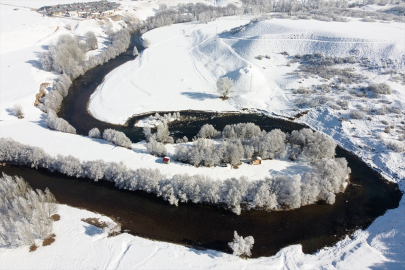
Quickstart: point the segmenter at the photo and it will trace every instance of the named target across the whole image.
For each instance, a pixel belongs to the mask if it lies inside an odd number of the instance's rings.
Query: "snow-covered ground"
[[[377,61],[389,58],[395,60],[399,71],[404,72],[405,25],[397,23],[366,23],[353,19],[349,23],[275,19],[259,23],[237,35],[217,34],[248,22],[249,18],[224,18],[208,24],[184,24],[164,27],[145,34],[153,43],[139,58],[120,67],[111,73],[93,96],[89,109],[95,116],[109,122],[122,123],[133,114],[157,110],[202,109],[220,111],[248,108],[256,108],[289,116],[296,113],[290,89],[300,87],[299,78],[286,74],[295,70],[298,64],[286,66],[288,59],[279,52],[288,51],[290,55],[321,51],[328,55],[345,56],[353,48],[359,49],[361,55]],[[312,255],[303,254],[299,245],[286,247],[273,257],[245,261],[217,251],[199,251],[171,244],[152,241],[124,234],[114,238],[108,238],[98,230],[80,221],[82,217],[92,217],[98,215],[61,205],[61,221],[55,223],[56,242],[29,254],[27,246],[14,249],[0,249],[0,269],[42,268],[47,269],[63,268],[126,269],[130,268],[217,269],[262,269],[360,269],[377,268],[400,269],[405,267],[405,222],[403,218],[405,209],[403,198],[399,207],[378,218],[366,231],[357,231],[352,239],[348,238],[331,247],[327,247]],[[72,155],[83,160],[123,161],[129,168],[146,167],[160,168],[165,174],[174,174],[179,170],[194,174],[210,174],[219,179],[245,174],[255,179],[287,169],[289,164],[264,164],[252,172],[251,165],[243,165],[237,170],[226,168],[196,168],[182,164],[164,165],[157,159],[147,154],[143,144],[135,144],[132,151],[95,139],[52,131],[46,128],[43,113],[33,106],[40,84],[51,80],[57,75],[41,70],[38,62],[39,53],[47,49],[47,45],[61,34],[70,32],[64,26],[72,24],[72,33],[82,35],[90,29],[100,36],[100,51],[103,47],[103,26],[93,20],[73,20],[65,18],[48,18],[23,6],[33,8],[61,3],[76,2],[72,0],[0,0],[0,137],[10,137],[19,142],[42,147],[50,154]],[[332,137],[345,148],[354,152],[370,165],[380,170],[390,180],[399,182],[401,189],[405,191],[405,155],[388,150],[377,136],[383,129],[381,119],[397,123],[398,128],[403,126],[405,102],[404,85],[388,82],[395,91],[388,99],[402,108],[402,118],[392,114],[375,117],[371,121],[361,120],[339,121],[348,113],[325,108],[313,109],[299,120]],[[119,1],[124,6],[122,12],[134,12],[141,20],[153,14],[159,3],[172,4],[203,1],[127,1]],[[215,90],[216,79],[222,76],[232,77],[236,83],[236,93],[227,101],[220,100]],[[20,121],[10,111],[14,104],[22,104],[26,117]],[[387,76],[368,74],[370,80],[376,82],[387,81]],[[271,59],[256,60],[259,54],[270,55]],[[303,84],[318,84],[320,80],[311,78]],[[120,27],[120,22],[113,22],[116,29]]]
[[[355,49],[359,51],[358,57],[368,57],[370,61],[380,62],[380,59],[393,59],[399,68],[404,70],[405,66],[404,52],[403,25],[398,23],[373,23],[371,28],[368,23],[355,20],[347,23],[335,22],[324,22],[312,20],[291,20],[275,19],[254,24],[243,32],[233,35],[219,33],[249,22],[238,18],[225,17],[207,24],[186,23],[159,28],[146,33],[143,37],[149,39],[152,45],[147,49],[134,61],[125,64],[110,73],[92,96],[88,109],[96,118],[109,123],[123,124],[131,115],[154,111],[171,111],[191,109],[198,110],[215,110],[222,111],[246,108],[256,108],[271,112],[290,114],[294,106],[286,90],[300,86],[297,79],[287,74],[295,69],[286,65],[287,59],[279,53],[286,51],[291,55],[318,52],[334,56],[349,56],[351,51]],[[217,78],[224,76],[232,78],[235,82],[236,91],[226,103],[220,99],[216,87]],[[257,55],[270,55],[271,59],[258,60]]]
[[[104,221],[111,221],[95,213],[66,206],[60,204],[58,212],[62,219],[54,223],[55,242],[44,248],[41,244],[35,252],[29,252],[28,246],[11,249],[0,249],[0,269],[222,269],[346,269],[401,269],[405,266],[403,249],[405,222],[402,218],[396,218],[397,214],[403,216],[405,207],[399,207],[403,211],[393,210],[389,211],[384,217],[379,218],[365,231],[357,231],[351,239],[347,237],[331,248],[325,248],[313,255],[307,255],[303,253],[300,245],[293,245],[285,248],[272,257],[244,260],[229,254],[211,250],[195,250],[179,245],[149,240],[124,233],[110,238],[100,229],[80,220],[87,218],[99,218]]]

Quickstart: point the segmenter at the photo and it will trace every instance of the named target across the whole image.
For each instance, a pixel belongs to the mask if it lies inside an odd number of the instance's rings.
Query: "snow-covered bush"
[[[240,139],[251,138],[260,134],[261,132],[260,127],[252,123],[237,123],[239,124],[225,126],[222,133],[222,137],[228,139],[235,139],[239,138]]]
[[[149,48],[151,45],[151,41],[149,39],[145,38],[143,38],[143,40],[142,44],[144,48]]]
[[[132,143],[128,137],[122,132],[112,129],[105,129],[102,136],[103,139],[112,143],[119,146],[125,147],[129,149],[131,149],[132,145]]]
[[[14,104],[13,111],[13,112],[15,115],[16,116],[20,119],[24,118],[24,114],[22,106],[18,104],[16,104],[15,106]]]
[[[72,126],[65,120],[61,118],[58,117],[56,113],[52,109],[48,109],[47,112],[46,125],[51,129],[52,129],[63,132],[68,133],[76,134],[76,129]]]
[[[230,93],[234,91],[234,85],[233,80],[227,77],[222,77],[224,78],[219,78],[217,81],[217,89],[221,97],[225,98],[229,96]]]
[[[167,154],[167,150],[164,144],[161,142],[156,141],[154,137],[150,138],[148,143],[147,144],[147,149],[150,154],[160,157],[166,156]]]
[[[386,140],[384,142],[388,148],[396,152],[405,152],[405,143],[403,142],[392,140]]]
[[[101,134],[98,128],[94,127],[96,128],[91,129],[88,134],[89,137],[94,138],[101,138]]]
[[[351,110],[350,113],[350,117],[354,119],[363,119],[365,117],[365,113],[363,111],[357,110]]]
[[[211,124],[206,124],[204,125],[203,125],[197,135],[197,137],[202,138],[207,138],[209,139],[214,138],[218,138],[221,136],[221,132],[216,130]]]
[[[136,46],[134,46],[133,49],[133,56],[138,56],[139,54],[139,53]]]
[[[98,49],[98,43],[96,35],[91,31],[89,31],[85,33],[85,37],[87,50],[93,50]]]
[[[238,235],[237,231],[234,231],[234,237],[233,242],[228,243],[229,247],[233,250],[233,255],[237,256],[246,257],[250,257],[251,255],[251,250],[253,247],[254,242],[254,238],[251,236],[244,237]]]
[[[23,179],[17,176],[13,177],[3,174],[0,178],[0,247],[4,247],[17,246],[26,244],[30,245],[35,244],[35,239],[44,239],[51,234],[53,221],[51,217],[57,210],[56,199],[47,188],[44,193],[41,190],[33,191],[27,182]]]
[[[392,90],[390,86],[388,84],[384,83],[379,83],[381,84],[370,84],[367,89],[376,95],[383,94],[392,94]]]
[[[113,222],[109,222],[105,225],[107,226],[103,228],[103,230],[109,237],[118,235],[121,231],[121,226],[118,224]]]

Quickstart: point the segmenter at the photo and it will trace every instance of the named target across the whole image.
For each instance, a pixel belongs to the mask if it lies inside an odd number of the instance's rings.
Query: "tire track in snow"
[[[216,90],[215,86],[212,83],[212,82],[207,79],[201,72],[197,67],[195,61],[194,57],[192,55],[192,50],[196,48],[199,49],[198,46],[210,38],[209,36],[208,38],[204,40],[198,44],[194,46],[188,50],[188,54],[191,59],[193,66],[194,70],[209,84],[214,91]],[[208,26],[203,28],[197,29],[191,32],[191,33],[195,33],[198,37],[199,36],[197,31],[203,29],[210,27]],[[191,40],[189,36],[187,39],[191,47]]]
[[[139,263],[133,266],[133,269],[137,269],[141,266],[149,262],[149,260],[155,256],[158,252],[161,249],[159,248],[154,248],[154,250],[150,253],[151,254]]]
[[[304,41],[308,41],[324,43],[338,43],[359,44],[376,44],[374,43],[386,44],[395,43],[396,41],[345,41],[340,41],[331,39],[329,40],[314,39],[304,38],[254,38],[253,36],[250,38],[224,38],[222,39],[235,40],[246,40],[250,41],[255,40],[270,41],[274,40],[275,41],[297,41],[299,42]]]

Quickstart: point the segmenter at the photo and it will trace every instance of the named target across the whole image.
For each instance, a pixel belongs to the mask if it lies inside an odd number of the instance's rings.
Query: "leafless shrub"
[[[374,109],[370,112],[372,112],[372,114],[379,115],[384,115],[388,113],[389,112],[389,108],[386,106],[382,106],[379,108]]]
[[[323,85],[318,85],[317,88],[318,89],[321,91],[325,93],[328,93],[332,91],[332,89],[330,85],[326,84],[321,84]]]
[[[345,110],[348,109],[349,102],[347,100],[343,100],[341,99],[336,102],[337,104],[338,105],[343,109]]]
[[[15,106],[14,104],[13,110],[14,114],[20,119],[24,118],[24,116],[23,109],[21,105],[16,104]]]
[[[392,140],[388,140],[386,141],[385,142],[386,146],[390,149],[396,152],[405,152],[405,143],[403,142]]]
[[[390,133],[391,132],[391,128],[388,126],[386,126],[384,130],[385,133]]]
[[[312,92],[313,91],[308,88],[303,87],[299,87],[298,89],[293,90],[293,93],[296,94],[311,94]]]
[[[341,108],[341,107],[334,103],[330,102],[328,102],[327,105],[331,108],[335,110],[340,110]]]
[[[262,54],[261,56],[260,54],[258,57],[258,60],[262,60],[263,58]]]
[[[359,110],[351,110],[350,113],[350,117],[354,119],[363,119],[365,117],[365,113]]]
[[[392,90],[390,86],[385,83],[381,83],[379,84],[370,84],[367,89],[376,95],[385,94],[392,94]]]

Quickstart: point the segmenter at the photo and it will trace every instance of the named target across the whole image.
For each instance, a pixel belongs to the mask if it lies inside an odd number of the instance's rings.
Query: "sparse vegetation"
[[[222,77],[224,78],[219,78],[217,81],[217,89],[219,93],[221,98],[225,99],[228,98],[230,93],[234,91],[234,85],[233,80],[227,77]]]
[[[15,116],[19,117],[17,118],[20,119],[24,118],[24,114],[22,106],[18,104],[14,105],[13,109]]]

